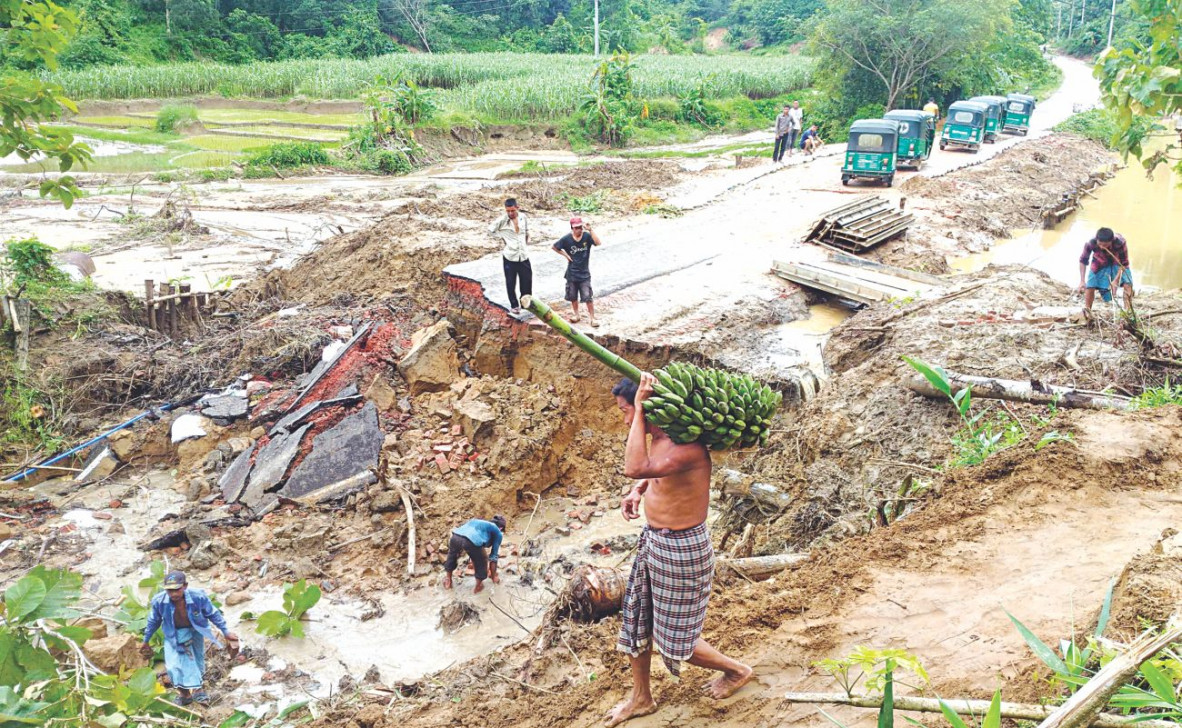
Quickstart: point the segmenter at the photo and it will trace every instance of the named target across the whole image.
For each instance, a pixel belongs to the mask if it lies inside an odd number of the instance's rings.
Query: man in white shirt
[[[803,112],[798,101],[794,101],[792,107],[788,112],[791,119],[791,129],[788,134],[789,138],[788,143],[789,155],[791,156],[796,146],[799,135],[803,133]]]
[[[512,314],[517,315],[522,313],[517,292],[518,281],[520,281],[520,292],[523,296],[532,294],[532,270],[527,248],[529,232],[527,216],[519,210],[515,198],[510,198],[505,200],[505,213],[496,220],[489,228],[490,234],[503,242],[503,266],[508,296]]]

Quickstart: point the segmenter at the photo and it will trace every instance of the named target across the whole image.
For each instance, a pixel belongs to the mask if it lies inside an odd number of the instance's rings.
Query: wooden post
[[[149,279],[145,281],[145,307],[147,314],[147,324],[150,329],[154,330],[158,330],[156,313],[154,301],[155,284],[153,280]]]
[[[175,339],[178,335],[178,306],[175,296],[168,301],[169,320],[170,336]],[[175,286],[168,284],[167,290],[168,296],[177,293],[179,286]]]
[[[31,324],[31,303],[26,299],[16,299],[14,303],[14,328],[17,334],[16,351],[16,365],[17,371],[22,373],[27,370],[28,362],[29,343]]]
[[[182,314],[184,319],[190,322],[195,322],[194,307],[195,301],[192,296],[191,288],[191,284],[185,283],[179,284],[179,293],[181,297],[178,301],[182,307]]]
[[[167,335],[169,333],[168,328],[167,301],[157,303],[157,314],[158,330]],[[168,295],[168,284],[160,281],[157,285],[157,294],[158,298],[162,298]]]

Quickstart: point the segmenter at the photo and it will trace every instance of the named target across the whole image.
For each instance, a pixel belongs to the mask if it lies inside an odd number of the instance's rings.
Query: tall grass
[[[584,55],[497,53],[466,54],[397,54],[364,60],[341,59],[285,61],[234,66],[208,63],[186,63],[142,67],[118,66],[59,71],[44,77],[63,86],[67,95],[78,100],[97,99],[174,98],[204,95],[256,98],[305,97],[319,99],[355,99],[379,75],[392,78],[398,73],[422,86],[439,90],[442,107],[502,119],[544,119],[568,114],[577,107],[593,69],[594,58]],[[802,56],[650,56],[636,57],[635,88],[641,98],[675,97],[699,85],[704,77],[712,75],[711,93],[714,98],[741,96],[764,99],[809,85],[813,62]]]

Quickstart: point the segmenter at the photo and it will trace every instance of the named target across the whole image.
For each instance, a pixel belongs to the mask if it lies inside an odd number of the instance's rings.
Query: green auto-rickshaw
[[[909,166],[918,169],[931,153],[935,124],[934,118],[930,113],[919,110],[893,110],[884,114],[884,119],[899,121],[899,134],[897,150],[897,166]]]
[[[888,187],[892,186],[895,171],[900,127],[899,121],[884,119],[865,119],[853,122],[850,128],[845,159],[842,169],[842,183],[847,186],[850,180],[860,178],[880,180]]]
[[[987,108],[985,131],[985,141],[993,143],[1001,133],[1005,115],[1005,108],[1007,101],[1005,97],[987,95],[974,97],[968,100],[984,104]]]
[[[1006,112],[1003,131],[1007,132],[1012,131],[1024,136],[1028,134],[1031,116],[1037,103],[1035,97],[1026,94],[1012,93],[1007,96]]]
[[[982,103],[960,100],[950,105],[944,123],[941,139],[939,144],[941,151],[949,146],[966,148],[975,153],[979,150],[984,139],[987,107]]]

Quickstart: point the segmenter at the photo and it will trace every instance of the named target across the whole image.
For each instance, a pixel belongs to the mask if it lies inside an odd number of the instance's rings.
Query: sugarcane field
[[[1182,96],[1177,55],[1182,9],[1168,0],[951,2],[693,4],[486,6],[456,1],[332,4],[65,2],[0,0],[0,341],[0,727],[435,728],[894,726],[1165,728],[1182,722]]]

